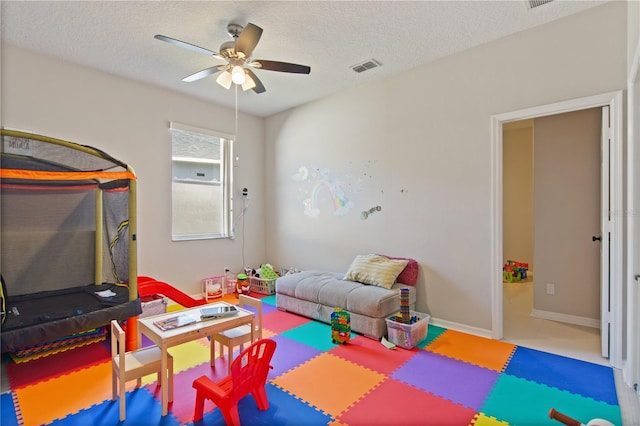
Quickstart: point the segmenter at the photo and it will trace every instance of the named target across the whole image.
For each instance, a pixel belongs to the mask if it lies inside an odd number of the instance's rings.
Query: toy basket
[[[276,279],[265,279],[257,277],[250,276],[249,279],[250,286],[250,290],[257,293],[269,295],[275,294],[275,285]]]
[[[427,336],[430,315],[413,311],[411,311],[411,316],[416,317],[417,321],[411,324],[407,324],[394,320],[395,316],[392,316],[386,319],[388,335],[388,340],[398,346],[407,349],[411,349],[424,340]]]

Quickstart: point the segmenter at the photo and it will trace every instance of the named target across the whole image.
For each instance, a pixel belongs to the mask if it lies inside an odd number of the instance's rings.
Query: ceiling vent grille
[[[381,66],[382,64],[378,61],[374,59],[370,59],[364,62],[351,66],[351,69],[357,73],[361,73],[368,70]]]
[[[543,5],[549,3],[553,1],[554,0],[528,0],[526,1],[528,9],[532,9]]]

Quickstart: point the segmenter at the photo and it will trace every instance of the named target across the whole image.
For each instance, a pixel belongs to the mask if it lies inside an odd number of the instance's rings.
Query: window
[[[196,128],[176,123],[171,123],[172,147],[172,241],[184,240],[222,238],[231,237],[232,197],[231,198],[232,178],[233,141],[231,136],[208,130]]]

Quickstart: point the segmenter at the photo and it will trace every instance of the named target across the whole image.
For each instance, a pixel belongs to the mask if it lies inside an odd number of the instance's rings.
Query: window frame
[[[231,239],[235,236],[232,224],[233,212],[233,149],[235,136],[214,130],[196,127],[171,121],[169,129],[171,136],[171,241],[183,241],[213,239]],[[204,185],[222,188],[221,204],[222,212],[221,216],[222,224],[220,228],[221,233],[176,234],[174,209],[179,207],[174,205],[174,186],[177,183],[192,185]],[[192,157],[187,160],[183,155],[174,155],[174,145],[176,137],[174,131],[188,132],[196,135],[221,139],[221,156],[220,160]],[[206,164],[219,164],[219,181],[189,181],[175,175],[175,162],[188,162]]]

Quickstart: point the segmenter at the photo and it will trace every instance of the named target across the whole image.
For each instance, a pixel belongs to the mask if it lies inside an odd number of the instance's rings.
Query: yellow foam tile
[[[335,417],[337,417],[348,408],[385,380],[385,375],[381,374],[340,358],[331,354],[323,353],[307,362],[275,378],[272,383],[300,399]]]
[[[497,420],[496,418],[488,416],[482,413],[478,413],[474,419],[471,424],[475,426],[509,426],[508,422]]]
[[[501,372],[507,364],[516,348],[513,344],[481,337],[452,330],[447,330],[434,341],[426,347],[428,351],[483,367],[496,371]]]
[[[169,348],[168,351],[174,358],[174,373],[186,370],[194,367],[205,362],[209,362],[210,358],[209,343],[208,339],[204,338],[188,342],[175,346]]]

